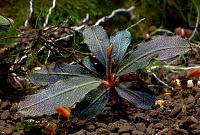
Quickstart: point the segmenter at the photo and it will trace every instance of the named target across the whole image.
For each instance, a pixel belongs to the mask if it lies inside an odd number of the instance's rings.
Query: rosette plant
[[[79,63],[75,64],[59,63],[55,63],[42,67],[41,70],[34,71],[30,73],[30,79],[33,83],[38,84],[46,85],[46,87],[38,93],[25,97],[27,98],[19,103],[19,112],[25,115],[34,116],[39,116],[44,114],[49,115],[54,114],[56,106],[64,106],[75,109],[73,115],[89,118],[95,116],[101,112],[108,102],[111,91],[116,91],[119,97],[126,99],[129,103],[138,108],[145,109],[151,109],[154,105],[155,98],[152,92],[145,86],[139,87],[134,83],[134,79],[121,79],[134,72],[139,69],[143,69],[153,60],[166,60],[176,56],[185,54],[186,52],[190,50],[190,43],[186,40],[177,36],[156,36],[149,40],[139,44],[133,49],[128,52],[126,51],[131,42],[131,33],[127,30],[118,31],[111,35],[109,40],[107,33],[101,26],[94,26],[90,27],[86,27],[83,32],[84,43],[86,43],[93,56],[86,57]]]

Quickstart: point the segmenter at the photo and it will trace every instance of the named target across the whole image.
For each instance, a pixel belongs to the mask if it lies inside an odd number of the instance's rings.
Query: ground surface
[[[29,135],[48,134],[59,134],[90,135],[115,135],[119,134],[124,135],[141,135],[145,134],[154,135],[154,134],[161,135],[200,135],[200,88],[196,87],[191,88],[177,88],[173,90],[165,89],[161,88],[155,89],[157,104],[152,110],[145,111],[134,109],[121,109],[125,107],[115,105],[114,107],[107,106],[101,114],[96,117],[89,120],[78,120],[74,118],[71,123],[69,121],[62,118],[58,119],[58,115],[50,116],[45,116],[37,118],[26,118],[16,113],[17,109],[16,103],[10,100],[11,95],[3,98],[0,102],[0,134],[6,134],[21,135],[25,134]],[[188,56],[194,58],[189,61],[189,66],[198,63],[199,59],[198,54],[193,55],[192,53]],[[175,72],[165,75],[172,79],[178,76]],[[15,94],[12,96],[18,96]]]

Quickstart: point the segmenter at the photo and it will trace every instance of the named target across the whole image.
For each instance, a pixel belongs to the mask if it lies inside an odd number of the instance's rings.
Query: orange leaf
[[[59,112],[59,115],[64,117],[68,117],[72,114],[71,113],[70,109],[62,106],[58,106],[58,108],[57,106],[55,110],[58,114]]]
[[[200,76],[200,68],[195,68],[193,69],[192,69],[188,71],[187,70],[186,76],[189,78],[196,77],[194,78],[199,78]]]

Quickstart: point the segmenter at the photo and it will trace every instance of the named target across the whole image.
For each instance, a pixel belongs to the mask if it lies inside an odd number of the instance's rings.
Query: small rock
[[[118,132],[118,130],[119,128],[117,123],[116,122],[114,123],[109,123],[107,127],[108,129],[109,130],[113,132]]]
[[[87,125],[86,123],[85,129],[90,132],[96,131],[94,130],[96,129],[95,125],[88,123]]]
[[[154,128],[159,129],[163,129],[164,125],[161,123],[156,123],[154,126]]]
[[[142,122],[147,125],[149,125],[152,121],[152,117],[151,119],[150,115],[148,119],[147,116],[143,113],[138,113],[134,114],[134,116],[132,120],[130,120],[134,122],[132,123],[142,123]]]
[[[25,135],[24,131],[20,130],[22,131],[15,132],[11,135]]]
[[[2,120],[0,120],[0,126],[5,126],[6,124],[6,122]]]
[[[165,126],[170,127],[174,122],[171,120],[167,119],[163,119],[158,122],[161,123]]]
[[[42,131],[43,133],[41,134],[46,135],[56,135],[58,130],[58,125],[54,122],[48,122],[48,123]]]
[[[79,120],[77,123],[78,126],[82,126],[86,124],[87,120]]]
[[[9,109],[9,108],[11,105],[12,104],[8,101],[4,101],[4,103],[3,101],[0,107],[0,109],[5,110],[5,109]]]
[[[200,123],[196,124],[197,123],[193,124],[192,124],[189,126],[192,131],[199,132],[200,134]]]
[[[191,122],[194,123],[198,123],[199,121],[193,116],[191,116],[190,119]]]
[[[96,134],[94,135],[108,135],[109,133],[110,132],[106,129],[103,128],[99,128],[96,130]]]
[[[23,115],[19,113],[15,113],[12,119],[15,120],[19,120],[24,118],[24,116]]]
[[[170,128],[165,128],[157,133],[155,134],[158,135],[172,135],[172,129]],[[178,135],[179,135],[179,134],[178,133]]]
[[[148,127],[146,130],[146,134],[149,135],[155,135],[155,129],[151,128]]]
[[[82,129],[81,130],[73,134],[70,135],[86,135],[86,131]]]
[[[95,124],[97,128],[107,128],[107,125],[103,123],[97,122]]]
[[[109,133],[109,135],[118,135],[118,133]]]
[[[144,135],[146,134],[138,130],[133,130],[131,133],[131,135]]]
[[[5,110],[5,112],[4,110],[0,117],[3,121],[4,120],[8,118],[10,114],[9,110]]]
[[[180,113],[182,108],[182,104],[176,104],[172,111],[171,110],[170,117],[175,117]]]
[[[12,130],[14,130],[15,127],[12,125],[11,124],[7,124],[6,127]]]
[[[12,134],[12,129],[5,127],[1,130],[0,134],[1,133],[4,135],[8,135]]]
[[[119,135],[132,135],[129,133],[122,133]]]
[[[200,106],[200,98],[198,98],[197,101],[196,105],[199,106]]]
[[[124,133],[128,133],[134,129],[135,128],[133,128],[130,126],[121,126],[119,130],[118,131],[119,134]]]
[[[136,123],[135,125],[136,129],[142,132],[145,132],[146,131],[146,127],[144,123]]]
[[[17,104],[12,104],[11,109],[10,107],[10,111],[15,113],[17,110]]]
[[[173,134],[182,135],[189,135],[189,132],[187,130],[183,129],[174,129],[173,132]]]
[[[195,99],[191,94],[188,98],[186,103],[189,104],[193,103],[194,105],[195,101]]]
[[[155,133],[154,125],[155,124],[151,123],[146,130],[146,134],[150,135],[154,135]]]

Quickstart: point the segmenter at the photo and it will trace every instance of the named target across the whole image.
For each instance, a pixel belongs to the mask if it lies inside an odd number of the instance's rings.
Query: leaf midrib
[[[102,49],[103,45],[102,47],[97,37],[95,30],[91,28],[93,36],[94,36],[97,42],[98,46],[100,49],[103,56],[103,61],[102,62],[105,66],[105,60],[106,62],[105,58],[105,54],[103,48]],[[98,54],[95,55],[98,57]]]
[[[121,68],[120,69],[117,74],[118,74],[124,70],[137,61],[142,58],[148,55],[150,56],[151,54],[157,52],[158,51],[170,49],[177,48],[190,48],[186,46],[182,46],[178,47],[174,46],[174,47],[160,48],[156,49],[152,51],[150,51],[147,53],[145,53],[136,59],[135,59],[130,62],[129,62],[126,64]]]
[[[55,97],[62,94],[66,92],[69,92],[73,90],[86,85],[93,84],[99,82],[99,86],[100,85],[100,81],[94,80],[96,81],[91,81],[80,85],[71,87],[63,91],[59,92],[58,93],[51,96],[49,96],[35,103],[31,104],[30,105],[25,107],[19,110],[21,110],[26,109],[30,107],[40,103],[53,97]]]

